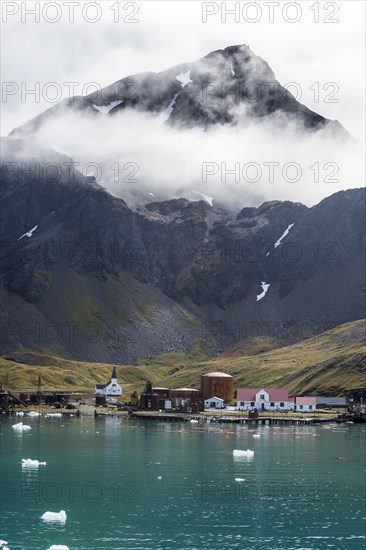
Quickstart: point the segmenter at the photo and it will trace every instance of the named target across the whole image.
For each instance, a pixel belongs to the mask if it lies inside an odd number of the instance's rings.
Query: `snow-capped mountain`
[[[188,128],[201,127],[206,128],[218,124],[243,124],[247,121],[277,115],[276,123],[282,115],[286,120],[291,119],[310,130],[317,130],[327,126],[341,135],[349,136],[343,127],[336,121],[331,121],[312,111],[295,99],[293,95],[278,82],[273,71],[265,61],[253,53],[247,45],[239,45],[212,52],[198,61],[178,65],[159,73],[151,72],[128,76],[104,88],[84,97],[79,96],[63,101],[21,126],[13,130],[10,135],[17,137],[31,135],[52,117],[63,116],[67,111],[84,112],[97,117],[111,117],[117,113],[129,109],[156,114],[164,124]]]

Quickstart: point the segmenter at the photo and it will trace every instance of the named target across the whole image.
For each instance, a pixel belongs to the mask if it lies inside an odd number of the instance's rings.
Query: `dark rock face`
[[[130,109],[160,115],[170,106],[173,107],[170,114],[165,117],[165,123],[173,126],[191,128],[198,126],[205,128],[218,124],[244,124],[252,119],[260,120],[275,116],[277,125],[290,119],[309,130],[316,130],[327,126],[341,136],[349,137],[343,127],[336,121],[330,121],[309,109],[296,100],[294,96],[277,81],[272,70],[265,61],[253,53],[247,45],[239,45],[212,52],[205,57],[195,62],[181,64],[159,73],[150,72],[129,76],[85,97],[76,97],[61,102],[10,133],[14,137],[25,137],[33,134],[51,117],[62,116],[66,111],[85,112],[98,117],[111,116],[126,109]],[[99,110],[108,105],[107,110]]]
[[[133,212],[123,200],[111,196],[92,180],[75,171],[70,174],[66,158],[47,152],[45,157],[57,159],[58,166],[66,166],[56,175],[46,170],[44,158],[30,157],[41,169],[23,173],[20,162],[14,162],[14,149],[21,152],[23,143],[11,140],[1,168],[2,236],[1,257],[2,353],[9,353],[18,349],[57,350],[66,356],[84,360],[132,362],[143,356],[174,350],[189,350],[197,338],[210,341],[216,350],[221,350],[241,339],[255,335],[274,337],[291,328],[294,338],[325,330],[331,326],[363,317],[365,302],[364,262],[365,228],[365,189],[355,189],[337,193],[311,208],[298,203],[275,201],[265,203],[258,208],[243,206],[238,215],[212,207],[204,201],[190,202],[185,199],[151,203]],[[262,298],[257,299],[263,291],[262,282],[270,285]]]

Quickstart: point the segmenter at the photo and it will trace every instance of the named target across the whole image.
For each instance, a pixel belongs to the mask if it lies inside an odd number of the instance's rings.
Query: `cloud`
[[[131,206],[136,202],[150,202],[152,192],[157,200],[183,196],[192,200],[198,200],[197,192],[213,198],[213,204],[240,208],[245,205],[257,205],[266,200],[290,200],[311,205],[341,189],[361,186],[364,180],[361,145],[354,142],[346,142],[330,129],[310,133],[289,118],[274,116],[259,122],[240,116],[241,123],[236,126],[215,126],[208,130],[198,128],[178,130],[162,123],[160,116],[129,110],[112,115],[92,115],[65,111],[46,123],[37,134],[34,144],[42,149],[52,147],[60,153],[70,156],[84,174],[95,175],[99,183],[114,195],[124,198]]]

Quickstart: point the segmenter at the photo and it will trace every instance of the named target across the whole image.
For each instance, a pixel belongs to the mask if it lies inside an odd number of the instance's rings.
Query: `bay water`
[[[111,418],[71,417],[54,418],[36,417],[9,417],[3,415],[0,420],[1,470],[1,539],[7,541],[9,550],[46,550],[53,545],[65,545],[71,550],[192,550],[196,549],[287,550],[360,549],[366,544],[365,480],[366,476],[365,452],[366,426],[353,424],[310,426],[248,426],[235,424],[162,422],[118,417]],[[45,522],[40,518],[45,511],[57,512],[66,510],[66,524]],[[35,469],[22,467],[22,458],[47,462]],[[11,427],[20,420],[32,427],[30,431],[18,432]],[[253,457],[234,457],[234,449],[255,451]]]

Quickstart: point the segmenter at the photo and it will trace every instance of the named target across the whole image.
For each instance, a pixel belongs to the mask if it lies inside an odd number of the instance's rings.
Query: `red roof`
[[[259,391],[264,390],[269,394],[269,401],[275,401],[280,402],[289,401],[293,403],[294,399],[288,397],[288,389],[272,388],[241,388],[237,390],[237,401],[255,401],[256,395]]]

